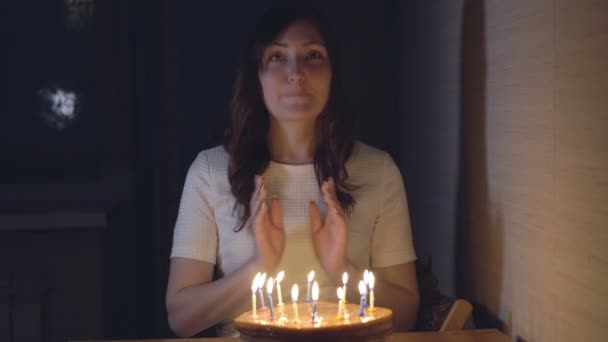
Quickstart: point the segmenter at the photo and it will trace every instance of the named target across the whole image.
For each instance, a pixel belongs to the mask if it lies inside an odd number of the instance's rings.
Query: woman
[[[343,272],[348,272],[350,279],[347,292],[351,302],[357,302],[357,283],[364,269],[372,269],[376,277],[376,304],[394,310],[395,330],[409,330],[414,326],[419,299],[414,265],[415,255],[412,243],[405,192],[399,170],[388,154],[353,140],[353,117],[344,108],[334,49],[326,24],[316,10],[295,6],[281,6],[267,12],[254,32],[242,58],[232,103],[232,122],[225,145],[201,152],[190,167],[184,188],[175,230],[166,303],[171,327],[178,336],[189,336],[217,324],[219,336],[234,334],[230,319],[248,309],[251,282],[258,271],[273,275],[280,270],[287,271],[283,283],[287,289],[294,283],[303,284],[309,271],[314,270],[321,289],[321,296],[333,301]]]

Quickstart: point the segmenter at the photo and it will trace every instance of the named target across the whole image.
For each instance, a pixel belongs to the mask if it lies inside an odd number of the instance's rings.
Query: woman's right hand
[[[277,198],[273,197],[271,200],[270,208],[266,202],[268,191],[264,184],[261,176],[255,175],[255,189],[250,202],[251,216],[250,221],[255,240],[256,248],[256,254],[254,262],[265,272],[272,273],[279,265],[285,246],[285,236],[282,218],[282,212],[280,204]]]

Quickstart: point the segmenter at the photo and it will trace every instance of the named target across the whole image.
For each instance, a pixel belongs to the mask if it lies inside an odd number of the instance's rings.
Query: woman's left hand
[[[334,180],[331,178],[327,181],[323,182],[321,189],[324,201],[327,205],[326,217],[322,218],[318,207],[314,201],[310,201],[309,208],[311,217],[312,231],[312,239],[315,251],[325,272],[332,278],[338,278],[347,265],[346,253],[347,239],[347,228],[346,219],[342,208],[337,199]]]

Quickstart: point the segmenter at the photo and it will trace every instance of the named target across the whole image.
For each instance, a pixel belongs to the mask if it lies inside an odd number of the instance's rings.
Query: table
[[[495,329],[483,329],[481,330],[465,330],[442,332],[424,332],[402,333],[395,333],[388,338],[386,342],[512,342],[506,335]]]
[[[464,330],[444,332],[423,332],[401,333],[395,333],[386,340],[388,342],[511,342],[508,337],[496,329],[481,329],[479,330]],[[193,339],[166,339],[144,340],[112,340],[112,342],[234,342],[241,341],[237,338],[197,338]],[[103,341],[87,341],[90,342],[108,342],[111,340]]]

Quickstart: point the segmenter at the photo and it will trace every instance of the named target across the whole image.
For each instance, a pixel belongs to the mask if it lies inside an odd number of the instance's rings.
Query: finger
[[[340,217],[342,219],[344,219],[344,214],[341,206],[340,203],[330,197],[328,201],[327,200],[328,212],[328,217],[330,214],[332,215]]]
[[[329,190],[327,186],[323,189],[322,188],[323,197],[328,199],[329,200],[333,200],[333,197]]]
[[[329,189],[332,194],[333,194],[337,193],[335,191],[335,182],[333,178],[334,177],[330,177],[328,181]]]
[[[322,191],[335,201],[337,201],[337,194],[335,190],[335,185],[332,178],[331,177],[328,181],[324,182],[324,186],[325,185]]]
[[[333,207],[329,210],[331,210],[332,214],[338,217],[342,220],[346,219],[345,218],[342,210],[336,207]]]
[[[282,211],[280,203],[277,197],[273,196],[271,200],[270,211],[270,215],[271,223],[276,227],[283,227],[282,216]]]
[[[262,202],[262,203],[256,212],[251,214],[251,219],[252,223],[255,228],[255,231],[259,231],[263,229],[267,226],[268,216],[268,206],[266,202]]]
[[[330,177],[328,181],[328,189],[331,195],[335,198],[337,198],[337,194],[336,185],[334,180],[333,177]]]
[[[265,185],[262,183],[259,190],[257,195],[254,199],[251,210],[253,216],[254,214],[258,212],[260,207],[263,202],[265,202],[268,192]]]
[[[321,188],[324,199],[326,197],[331,197],[331,194],[329,190],[329,185],[328,181],[323,182],[323,183]]]
[[[326,183],[327,184],[323,190],[323,196],[324,200],[330,209],[334,209],[340,213],[341,211],[341,206],[337,200],[331,193],[329,189],[329,185],[330,184]]]
[[[314,201],[310,201],[309,204],[309,211],[311,219],[312,232],[314,233],[319,231],[322,225],[322,221],[320,211],[317,205]]]
[[[255,175],[254,178],[254,190],[251,197],[250,202],[250,208],[254,209],[253,208],[255,200],[257,197],[259,193],[261,186],[261,182],[259,181],[260,177],[261,176]]]
[[[330,194],[325,190],[323,190],[322,195],[323,199],[326,204],[329,210],[333,205],[333,200]]]
[[[265,201],[263,201],[259,209],[254,217],[254,225],[255,231],[258,231],[262,229],[266,226],[265,221],[267,218],[268,211],[268,207]]]

